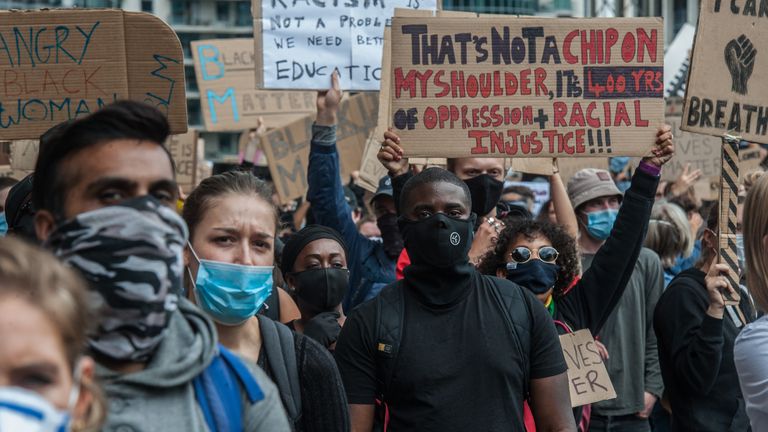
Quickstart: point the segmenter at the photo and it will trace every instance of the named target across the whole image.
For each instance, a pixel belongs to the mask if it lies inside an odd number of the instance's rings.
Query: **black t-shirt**
[[[512,331],[491,291],[493,283],[489,277],[475,273],[471,278],[466,294],[457,302],[445,307],[426,306],[409,287],[405,287],[404,329],[389,391],[383,396],[390,409],[390,430],[397,431],[499,431],[523,430],[524,373],[523,356],[518,349]],[[373,404],[383,378],[376,376],[375,330],[376,303],[375,299],[358,307],[347,319],[340,335],[335,354],[350,404]],[[567,368],[553,323],[542,303],[526,290],[521,291],[531,313],[530,351],[527,355],[531,380],[562,374]],[[500,281],[505,289],[522,289],[510,281]]]

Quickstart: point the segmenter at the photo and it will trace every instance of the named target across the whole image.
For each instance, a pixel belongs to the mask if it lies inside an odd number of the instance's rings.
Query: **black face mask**
[[[393,259],[397,258],[400,254],[404,246],[402,236],[398,227],[397,215],[393,213],[387,213],[377,219],[377,224],[380,230],[383,241],[383,247],[386,254]]]
[[[417,265],[425,265],[438,268],[450,268],[468,261],[468,253],[471,247],[474,231],[474,226],[477,216],[473,214],[465,220],[449,217],[442,213],[436,213],[428,218],[416,221],[409,220],[401,217],[398,222],[411,263]]]
[[[332,311],[341,303],[348,290],[349,284],[349,270],[340,268],[325,268],[321,269],[313,269],[295,273],[292,274],[295,279],[295,286],[296,294],[303,302],[308,304],[318,312]]]
[[[469,188],[472,204],[472,212],[481,217],[485,216],[495,208],[501,197],[503,189],[503,182],[496,179],[487,174],[482,174],[464,181]]]

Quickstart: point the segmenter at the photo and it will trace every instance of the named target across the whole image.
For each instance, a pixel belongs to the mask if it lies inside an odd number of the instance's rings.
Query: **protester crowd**
[[[170,127],[162,113],[143,103],[119,101],[80,119],[58,125],[43,135],[34,173],[22,180],[0,179],[2,217],[0,250],[0,431],[222,432],[227,431],[768,431],[768,320],[768,178],[759,171],[742,176],[736,237],[742,285],[732,287],[724,276],[729,267],[718,261],[718,204],[698,197],[693,186],[700,174],[686,168],[677,181],[661,182],[661,173],[675,153],[671,128],[660,126],[645,155],[631,170],[625,157],[612,159],[609,170],[587,168],[563,180],[555,162],[548,180],[551,199],[535,214],[533,191],[511,183],[503,158],[449,158],[445,167],[412,166],[396,132],[382,135],[378,158],[388,172],[373,194],[342,180],[336,141],[342,95],[336,74],[328,91],[318,93],[316,120],[312,128],[305,201],[289,210],[276,204],[271,183],[243,169],[207,177],[181,201],[172,158],[165,146]],[[566,362],[558,337],[583,330],[593,335],[617,397],[572,408]]]

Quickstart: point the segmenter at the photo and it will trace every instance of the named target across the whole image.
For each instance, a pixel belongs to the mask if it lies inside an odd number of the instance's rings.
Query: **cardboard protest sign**
[[[722,2],[718,0],[702,0],[688,81],[686,88],[683,130],[719,136],[728,133],[741,136],[745,140],[764,143],[768,142],[768,106],[764,103],[768,96],[768,33],[764,30],[761,19],[766,13],[766,6],[763,2],[741,1]]]
[[[174,160],[176,171],[176,181],[186,193],[192,190],[197,184],[196,176],[197,172],[198,138],[198,133],[194,130],[190,130],[184,134],[172,135],[168,140],[166,145]]]
[[[695,31],[695,27],[689,24],[685,23],[678,32],[673,41],[666,50],[664,57],[664,91],[665,97],[683,97],[690,63],[689,55],[692,48]]]
[[[11,142],[11,150],[10,165],[13,170],[25,170],[34,171],[36,162],[39,151],[39,140],[18,140]]]
[[[682,131],[680,127],[682,119],[681,115],[667,115],[666,123],[671,125],[675,144],[675,155],[663,168],[661,178],[665,181],[675,181],[689,163],[691,171],[699,169],[703,172],[700,181],[707,182],[709,178],[715,176],[719,177],[721,168],[721,139],[715,137]]]
[[[382,78],[381,63],[383,35],[384,28],[389,26],[395,8],[406,8],[422,10],[435,10],[438,6],[436,0],[353,0],[344,2],[324,0],[305,1],[300,4],[286,0],[253,0],[255,44],[260,64],[258,82],[266,89],[326,89],[334,69],[340,70],[342,87],[349,90],[379,90],[379,82]]]
[[[603,19],[569,19],[494,17],[472,19],[447,17],[423,18],[394,17],[392,31],[393,78],[391,93],[390,123],[403,135],[409,156],[472,157],[544,157],[562,155],[585,157],[645,154],[663,118],[663,39],[661,18]]]
[[[383,177],[388,174],[387,169],[377,160],[377,154],[380,147],[383,136],[377,127],[371,133],[366,143],[360,167],[359,184],[365,189],[375,193],[378,187],[379,180]]]
[[[158,18],[146,13],[103,10],[74,9],[70,10],[0,11],[0,72],[5,83],[0,88],[0,139],[38,139],[42,133],[58,123],[86,115],[118,99],[133,99],[151,104],[167,115],[174,133],[186,132],[187,118],[182,48],[174,31]]]
[[[297,198],[304,196],[308,187],[307,180],[308,159],[311,136],[312,117],[307,116],[281,128],[269,131],[261,137],[261,146],[266,155],[271,175],[281,203],[286,204]],[[358,170],[366,142],[376,125],[378,95],[374,93],[361,93],[343,100],[339,110],[337,133],[337,147],[340,158],[340,168],[342,177],[347,180],[352,171]]]
[[[260,116],[269,127],[280,127],[305,115],[314,113],[316,109],[316,92],[261,91],[256,85],[254,48],[253,39],[241,38],[193,41],[191,45],[205,126],[207,131],[236,131],[259,126]],[[329,86],[330,80],[326,80],[325,89]]]
[[[558,158],[557,163],[557,167],[561,177],[566,184],[571,177],[578,171],[582,169],[589,168],[601,169],[608,170],[609,159],[605,157],[599,158],[588,158]],[[552,175],[554,168],[553,162],[551,158],[513,158],[511,162],[511,168],[515,171],[531,174],[535,174],[547,176]]]
[[[599,354],[593,338],[589,331],[585,329],[560,336],[560,341],[568,368],[567,374],[569,383],[570,396],[572,407],[576,407],[601,401],[615,398],[616,394],[602,359]]]

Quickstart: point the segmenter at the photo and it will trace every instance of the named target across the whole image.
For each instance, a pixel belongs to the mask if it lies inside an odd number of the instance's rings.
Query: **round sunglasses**
[[[512,250],[509,255],[510,257],[515,263],[520,264],[530,261],[533,257],[533,253],[531,249],[523,245]],[[558,251],[552,246],[546,246],[538,249],[537,254],[537,258],[542,261],[548,263],[555,263],[555,262],[559,255]]]

